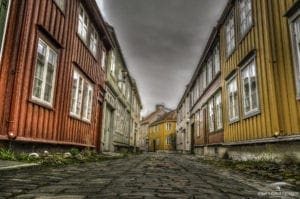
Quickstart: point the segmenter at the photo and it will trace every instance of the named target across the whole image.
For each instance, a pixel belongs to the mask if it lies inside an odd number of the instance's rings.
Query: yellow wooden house
[[[158,118],[158,119],[149,125],[149,151],[155,152],[156,151],[170,151],[175,150],[176,142],[176,118],[177,116],[176,111],[171,111]]]
[[[219,22],[220,45],[222,72],[222,89],[224,109],[224,142],[231,143],[243,142],[253,140],[265,142],[270,138],[294,136],[300,134],[300,44],[300,18],[299,1],[291,0],[230,0]]]

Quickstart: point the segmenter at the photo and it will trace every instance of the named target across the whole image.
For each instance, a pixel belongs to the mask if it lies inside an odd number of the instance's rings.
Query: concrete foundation
[[[228,145],[210,146],[206,146],[200,147],[195,149],[195,155],[215,157],[219,158],[236,160],[241,161],[250,161],[248,160],[257,161],[261,160],[264,161],[280,162],[289,161],[300,162],[300,141],[295,141],[291,142],[266,143],[253,144],[237,145]]]

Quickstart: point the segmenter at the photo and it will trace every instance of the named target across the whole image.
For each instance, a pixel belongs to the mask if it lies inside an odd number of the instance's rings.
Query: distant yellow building
[[[169,151],[176,150],[176,120],[177,114],[176,116],[176,111],[172,111],[165,114],[149,125],[149,150],[153,152],[160,150],[161,151]]]

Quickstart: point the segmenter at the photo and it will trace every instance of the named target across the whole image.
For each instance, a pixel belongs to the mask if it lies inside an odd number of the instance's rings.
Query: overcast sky
[[[170,108],[175,109],[199,61],[201,54],[210,34],[226,4],[227,0],[96,0],[106,21],[114,27],[118,38],[131,75],[136,79],[144,107],[142,114],[144,115],[154,110],[155,104],[159,103],[163,103]]]

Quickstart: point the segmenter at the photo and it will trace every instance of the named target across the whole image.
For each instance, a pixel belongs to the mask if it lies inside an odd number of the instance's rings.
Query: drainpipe
[[[18,100],[20,99],[21,91],[21,84],[22,84],[21,80],[20,75],[23,71],[23,67],[22,69],[18,64],[20,60],[20,55],[22,50],[21,46],[23,46],[25,42],[25,40],[24,39],[22,43],[21,41],[20,43],[23,30],[22,32],[22,23],[24,18],[24,14],[25,2],[27,1],[18,1],[17,6],[18,6],[15,12],[14,11],[15,16],[11,17],[17,19],[14,38],[15,38],[13,46],[17,46],[18,47],[14,49],[12,56],[11,63],[12,68],[10,71],[10,75],[12,76],[13,82],[12,89],[12,93],[8,123],[8,130],[7,134],[9,139],[16,139],[17,135],[16,128],[16,120],[19,113],[19,105]],[[16,15],[18,12],[18,18]],[[13,6],[13,1],[11,6]],[[6,93],[8,92],[7,90]]]

